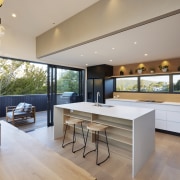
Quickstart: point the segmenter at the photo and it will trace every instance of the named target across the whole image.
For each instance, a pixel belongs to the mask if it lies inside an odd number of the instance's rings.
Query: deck
[[[33,117],[32,119],[24,120],[17,122],[16,122],[15,126],[20,129],[26,132],[30,132],[35,130],[36,129],[43,127],[46,127],[47,125],[47,111],[39,111],[41,112],[36,112],[36,122],[34,123],[30,123],[33,121]],[[6,117],[1,117],[0,120],[5,120],[6,122]]]

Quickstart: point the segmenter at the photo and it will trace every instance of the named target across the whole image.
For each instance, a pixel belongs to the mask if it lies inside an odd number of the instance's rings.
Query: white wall
[[[17,32],[5,26],[6,29],[5,34],[4,36],[0,38],[0,56],[14,58],[26,60],[30,60],[37,61],[39,60],[36,58],[36,39],[33,37],[28,36],[28,35]]]

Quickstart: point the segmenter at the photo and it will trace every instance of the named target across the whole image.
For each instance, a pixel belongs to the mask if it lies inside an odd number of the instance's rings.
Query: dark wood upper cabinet
[[[102,64],[104,65],[100,65],[87,67],[87,79],[98,78],[103,78],[108,77],[113,75],[113,66]]]

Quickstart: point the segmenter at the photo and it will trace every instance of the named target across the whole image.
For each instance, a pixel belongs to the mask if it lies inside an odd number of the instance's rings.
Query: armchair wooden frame
[[[16,106],[7,106],[6,109],[6,120],[7,122],[11,122],[11,123],[15,124],[15,121],[24,120],[26,120],[30,118],[32,118],[35,120],[31,123],[35,123],[36,121],[36,110],[35,106],[32,106],[32,108],[30,112],[24,112],[21,114],[16,114],[15,112]],[[11,118],[9,115],[8,117],[8,112],[12,112]]]

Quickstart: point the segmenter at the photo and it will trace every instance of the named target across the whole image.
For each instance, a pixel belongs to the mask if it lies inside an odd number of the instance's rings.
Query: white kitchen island
[[[93,103],[85,102],[79,102],[81,103],[76,103],[60,105],[54,105],[54,137],[55,139],[63,136],[64,126],[64,121],[72,118],[79,119],[83,119],[85,123],[92,122],[108,125],[109,127],[107,130],[108,140],[110,144],[113,144],[124,151],[128,157],[132,159],[132,177],[134,177],[151,155],[154,151],[155,147],[155,113],[154,109],[138,107],[118,106],[97,106]]]

